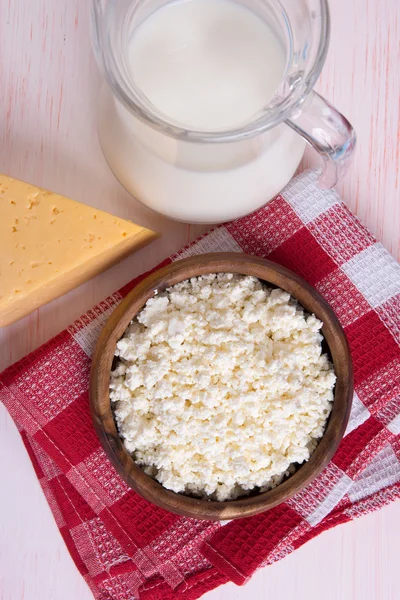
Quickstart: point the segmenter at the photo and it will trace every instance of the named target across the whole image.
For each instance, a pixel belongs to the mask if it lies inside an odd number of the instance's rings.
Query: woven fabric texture
[[[50,341],[0,375],[0,397],[17,425],[57,524],[76,565],[98,600],[144,600],[195,599],[227,581],[244,584],[257,569],[280,559],[323,531],[379,508],[400,496],[400,266],[349,211],[334,191],[322,191],[316,185],[316,173],[306,172],[291,182],[280,195],[254,214],[217,228],[162,264],[190,255],[214,251],[234,251],[267,257],[293,270],[315,286],[336,311],[349,341],[355,370],[355,394],[350,421],[344,438],[333,460],[319,477],[302,492],[289,501],[262,515],[224,524],[192,520],[170,514],[150,504],[130,490],[115,472],[100,446],[91,424],[88,403],[88,379],[92,354],[99,332],[113,309],[144,275],[136,279],[95,307]]]

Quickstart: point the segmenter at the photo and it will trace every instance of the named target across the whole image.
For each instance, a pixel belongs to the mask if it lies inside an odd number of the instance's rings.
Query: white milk
[[[193,131],[218,132],[239,128],[255,119],[271,99],[284,76],[286,61],[285,49],[269,25],[248,9],[230,0],[182,0],[164,6],[149,16],[134,30],[128,50],[128,66],[131,78],[165,121]],[[156,131],[137,119],[112,97],[108,90],[104,90],[101,101],[100,138],[104,153],[112,169],[123,185],[146,205],[175,219],[194,222],[218,222],[244,215],[256,209],[274,196],[291,179],[304,151],[304,140],[285,125],[280,125],[261,135],[237,142],[204,144],[180,141]]]
[[[187,128],[196,130],[215,131],[234,128],[246,123],[270,101],[284,76],[286,60],[284,48],[270,27],[251,11],[229,0],[184,0],[168,4],[148,18],[134,33],[129,51],[132,76],[136,84],[148,98],[169,120],[173,120]]]

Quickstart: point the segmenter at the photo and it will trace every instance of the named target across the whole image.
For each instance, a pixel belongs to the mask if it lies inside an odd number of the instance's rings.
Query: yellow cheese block
[[[110,214],[0,174],[0,326],[5,326],[25,316],[38,307],[67,292],[125,257],[156,237],[155,233],[131,222],[117,218]]]

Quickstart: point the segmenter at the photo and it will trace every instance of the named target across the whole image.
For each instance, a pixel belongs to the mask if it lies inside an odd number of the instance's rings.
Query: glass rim
[[[300,106],[313,88],[325,62],[329,46],[330,34],[330,18],[328,0],[319,0],[321,11],[321,29],[317,52],[309,72],[303,80],[297,94],[288,96],[275,106],[272,112],[266,113],[254,120],[242,126],[221,131],[207,131],[195,130],[176,125],[152,112],[150,107],[143,106],[132,97],[132,93],[126,82],[126,74],[122,73],[120,67],[114,62],[113,69],[108,65],[102,64],[102,70],[106,80],[112,91],[126,109],[141,121],[161,133],[173,138],[190,142],[220,143],[240,140],[252,137],[268,130],[289,118]],[[100,26],[95,6],[97,0],[92,0],[92,19],[94,27],[98,32]],[[93,41],[97,57],[104,55],[99,46],[98,42]]]

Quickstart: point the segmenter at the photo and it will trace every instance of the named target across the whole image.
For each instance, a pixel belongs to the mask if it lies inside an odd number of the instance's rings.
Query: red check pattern
[[[345,329],[351,348],[355,370],[355,395],[349,427],[337,453],[323,473],[307,488],[289,501],[262,515],[226,524],[196,521],[171,514],[153,506],[130,490],[116,473],[100,447],[91,424],[88,406],[88,379],[92,352],[101,327],[120,300],[141,278],[136,279],[83,316],[66,330],[21,361],[7,369],[0,377],[0,396],[16,423],[63,538],[78,568],[98,600],[193,600],[229,580],[241,585],[259,568],[280,559],[323,531],[379,508],[400,497],[400,267],[394,260],[349,211],[333,191],[320,191],[315,184],[315,173],[308,172],[292,181],[283,193],[253,215],[219,227],[164,263],[189,255],[211,251],[237,251],[271,258],[297,272],[315,286],[334,308]]]

